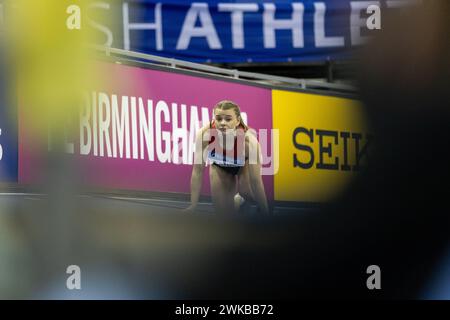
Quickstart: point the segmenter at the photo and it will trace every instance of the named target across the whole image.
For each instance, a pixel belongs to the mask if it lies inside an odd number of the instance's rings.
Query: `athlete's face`
[[[234,110],[232,109],[227,110],[215,109],[214,113],[215,117],[216,126],[218,130],[224,131],[232,129],[235,129],[239,124],[239,120]]]

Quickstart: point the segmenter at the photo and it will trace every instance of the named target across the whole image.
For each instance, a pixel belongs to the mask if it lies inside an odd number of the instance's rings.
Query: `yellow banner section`
[[[273,118],[273,128],[279,130],[279,168],[274,177],[274,194],[275,200],[282,201],[322,202],[331,200],[347,187],[352,178],[368,164],[368,157],[373,140],[368,130],[363,106],[355,100],[326,96],[276,90],[272,90]]]

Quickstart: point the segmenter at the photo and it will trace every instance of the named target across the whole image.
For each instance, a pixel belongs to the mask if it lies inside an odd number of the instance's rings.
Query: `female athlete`
[[[189,212],[195,211],[198,203],[206,160],[210,163],[210,176],[211,194],[214,207],[217,213],[224,214],[236,213],[243,202],[256,203],[260,212],[267,215],[269,211],[261,174],[261,159],[260,146],[254,133],[244,123],[242,119],[239,106],[231,101],[221,101],[214,108],[214,119],[199,131],[196,137],[196,146],[194,158],[194,164],[191,179],[191,205],[185,210]]]

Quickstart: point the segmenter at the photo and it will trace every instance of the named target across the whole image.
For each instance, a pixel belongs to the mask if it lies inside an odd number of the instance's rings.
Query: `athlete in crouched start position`
[[[217,213],[225,214],[236,213],[244,202],[257,204],[259,211],[264,214],[268,214],[269,210],[261,174],[261,159],[260,146],[255,134],[244,123],[241,117],[239,106],[231,101],[221,101],[214,108],[214,119],[206,126],[200,129],[196,137],[196,145],[193,169],[191,179],[191,205],[185,210],[189,212],[195,211],[198,203],[206,160],[210,163],[210,179],[212,202]]]

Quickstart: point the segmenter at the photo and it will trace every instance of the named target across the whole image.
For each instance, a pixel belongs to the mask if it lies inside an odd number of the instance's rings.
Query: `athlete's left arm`
[[[254,195],[256,201],[264,214],[269,214],[269,210],[263,182],[261,174],[262,160],[261,154],[260,147],[259,143],[254,135],[250,133],[247,136],[246,143],[248,147],[248,154],[249,171],[250,181]]]

